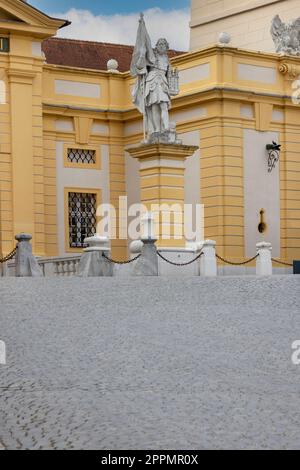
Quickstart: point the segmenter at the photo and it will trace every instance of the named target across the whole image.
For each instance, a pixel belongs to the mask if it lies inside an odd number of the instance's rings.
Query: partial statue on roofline
[[[300,56],[300,18],[285,24],[280,19],[279,15],[277,15],[272,19],[271,33],[274,43],[276,47],[276,52],[283,54],[291,55],[296,56]]]
[[[165,38],[159,39],[154,50],[152,48],[151,41],[148,33],[146,27],[143,13],[140,16],[136,43],[133,54],[131,66],[131,75],[137,78],[133,92],[133,102],[144,118],[144,143],[182,143],[177,139],[176,130],[176,125],[169,120],[169,111],[171,107],[171,97],[179,94],[179,77],[177,69],[172,69],[170,63],[168,55],[169,45]]]

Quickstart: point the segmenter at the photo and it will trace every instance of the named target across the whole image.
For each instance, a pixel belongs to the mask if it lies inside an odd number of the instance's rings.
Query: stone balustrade
[[[76,274],[77,267],[79,263],[81,255],[75,255],[63,257],[58,257],[40,258],[37,260],[40,267],[42,271],[44,277],[54,277],[58,276],[63,277],[68,277],[75,276]],[[15,260],[9,262],[2,266],[2,271],[0,276],[5,277],[14,277],[16,273],[16,267]]]
[[[37,261],[42,269],[44,277],[58,276],[65,277],[75,276],[80,259],[80,255],[73,255],[73,256],[53,258],[44,258]]]

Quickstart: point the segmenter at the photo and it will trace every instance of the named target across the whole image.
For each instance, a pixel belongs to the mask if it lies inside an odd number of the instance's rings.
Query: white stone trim
[[[124,127],[124,136],[127,136],[139,134],[143,132],[143,122],[141,119],[138,121],[130,122],[125,124]]]
[[[96,122],[94,122],[92,126],[91,133],[94,134],[105,135],[109,135],[109,127],[108,125]]]
[[[244,81],[251,81],[264,83],[271,84],[276,84],[277,78],[277,72],[276,68],[270,67],[257,66],[255,65],[242,63],[238,63],[238,79]]]
[[[199,119],[207,117],[207,109],[203,107],[198,107],[190,110],[178,111],[171,111],[170,116],[170,120],[175,122],[178,123],[183,121],[187,121],[195,119]]]
[[[33,41],[32,44],[32,55],[35,57],[41,57],[42,55],[42,47],[41,42],[35,41]]]
[[[73,132],[74,130],[73,120],[65,120],[61,119],[60,121],[59,119],[55,121],[55,127],[56,131],[67,132]]]
[[[6,104],[6,85],[5,81],[1,80],[0,81],[0,105],[2,104]]]
[[[101,90],[100,85],[91,83],[80,82],[76,81],[64,80],[55,80],[55,93],[59,95],[67,95],[88,98],[100,98],[101,94]]]
[[[210,63],[205,63],[196,66],[185,69],[180,70],[179,73],[179,81],[180,85],[186,85],[186,84],[199,81],[209,79],[210,77],[211,72]]]
[[[278,109],[274,109],[272,115],[272,120],[276,122],[284,122],[284,113],[283,111]]]
[[[241,116],[245,118],[252,119],[254,118],[254,109],[252,105],[241,105],[240,112]]]
[[[180,161],[171,160],[165,159],[153,159],[155,160],[141,162],[140,166],[141,170],[150,169],[154,167],[163,168],[161,167],[172,168],[178,168],[182,169],[186,167],[185,166],[184,162]]]

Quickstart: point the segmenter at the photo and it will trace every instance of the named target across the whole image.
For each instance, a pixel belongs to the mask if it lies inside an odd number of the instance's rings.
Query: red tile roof
[[[116,59],[119,64],[119,72],[125,72],[129,70],[133,51],[133,46],[105,43],[59,38],[51,38],[43,41],[42,48],[46,56],[46,60],[48,64],[69,66],[90,69],[107,70],[107,62],[111,59]],[[169,54],[171,58],[177,55],[183,54],[183,52],[170,50]]]

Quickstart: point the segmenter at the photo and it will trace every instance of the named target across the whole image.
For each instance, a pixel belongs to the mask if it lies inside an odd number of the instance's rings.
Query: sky
[[[73,0],[29,0],[28,3],[50,15],[71,20],[72,25],[59,31],[58,35],[61,37],[126,44],[135,44],[139,12],[144,11],[147,28],[154,44],[159,37],[167,37],[172,49],[188,50],[189,42],[190,0]]]

